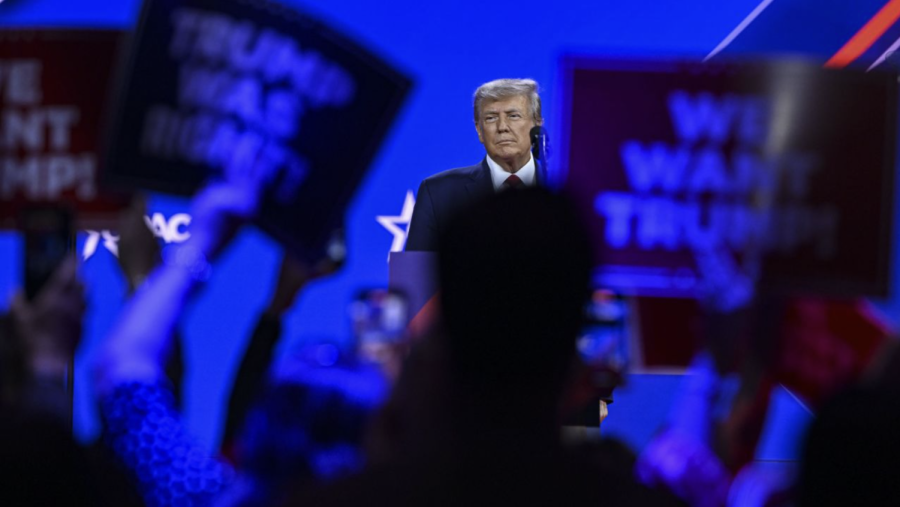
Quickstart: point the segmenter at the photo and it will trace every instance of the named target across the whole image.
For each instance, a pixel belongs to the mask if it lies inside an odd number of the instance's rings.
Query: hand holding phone
[[[578,350],[582,360],[590,371],[592,383],[600,393],[609,392],[621,382],[628,365],[628,348],[627,305],[623,296],[606,290],[596,290],[586,308],[586,324],[577,341]]]
[[[390,378],[395,379],[398,374],[407,343],[407,328],[409,320],[407,298],[401,293],[393,290],[381,289],[372,289],[359,292],[350,306],[350,314],[359,357],[363,360],[381,365]]]
[[[53,206],[37,206],[24,209],[19,217],[19,222],[24,238],[24,281],[27,300],[33,300],[69,253],[74,251],[74,233],[72,229],[72,214],[64,208]]]

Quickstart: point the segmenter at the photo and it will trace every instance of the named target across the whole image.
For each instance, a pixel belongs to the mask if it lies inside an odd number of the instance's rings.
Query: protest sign
[[[103,123],[105,119],[107,97],[110,92],[114,63],[124,32],[107,30],[32,30],[0,30],[0,147],[0,227],[14,227],[17,210],[32,204],[63,204],[75,210],[78,226],[87,227],[110,222],[126,201],[122,198],[100,192],[98,181]]]
[[[761,271],[763,281],[799,292],[838,295],[885,295],[888,285],[894,181],[894,146],[896,139],[896,77],[882,74],[822,70],[802,63],[714,64],[663,62],[613,62],[574,57],[564,59],[564,155],[565,186],[585,211],[589,227],[599,243],[597,284],[639,295],[695,297],[711,290],[751,291]]]
[[[287,7],[261,0],[147,0],[123,76],[105,180],[114,183],[179,193],[192,193],[208,178],[236,178],[251,172],[261,175],[271,186],[257,224],[300,255],[315,255],[324,246],[334,228],[340,225],[344,209],[397,112],[411,82],[363,47],[325,25]]]

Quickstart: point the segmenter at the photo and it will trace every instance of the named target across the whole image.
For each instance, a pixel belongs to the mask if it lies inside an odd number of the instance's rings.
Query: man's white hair
[[[538,83],[532,79],[498,79],[483,84],[477,88],[473,95],[474,105],[474,119],[477,124],[480,120],[482,107],[485,101],[492,102],[518,96],[524,96],[530,101],[532,117],[536,124],[542,123],[541,106]]]

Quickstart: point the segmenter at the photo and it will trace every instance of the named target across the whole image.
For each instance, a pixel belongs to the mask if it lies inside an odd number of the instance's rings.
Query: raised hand
[[[149,225],[146,221],[146,202],[142,196],[136,196],[129,207],[122,215],[119,222],[118,262],[127,280],[130,292],[138,288],[161,260],[159,241],[150,229]]]
[[[218,181],[209,184],[197,194],[193,201],[191,210],[192,220],[190,229],[192,237],[187,241],[210,261],[217,257],[242,225],[256,214],[260,201],[259,187],[253,180],[240,180]]]
[[[74,256],[63,261],[33,301],[27,301],[22,293],[17,294],[13,299],[10,311],[16,332],[25,344],[29,367],[34,376],[55,376],[64,375],[82,335],[82,320],[85,308],[84,289],[77,276],[77,262]]]

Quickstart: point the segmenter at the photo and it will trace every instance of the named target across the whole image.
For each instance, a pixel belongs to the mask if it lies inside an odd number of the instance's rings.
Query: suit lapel
[[[472,167],[472,171],[470,175],[470,180],[467,182],[466,187],[470,201],[475,201],[480,199],[489,197],[493,192],[493,184],[491,179],[490,170],[485,157],[480,164]]]
[[[466,188],[468,196],[471,201],[488,197],[494,193],[494,189],[489,166],[485,157],[480,164],[471,167],[469,180],[466,184]],[[543,166],[535,159],[535,186],[546,186],[546,176],[543,172]]]

